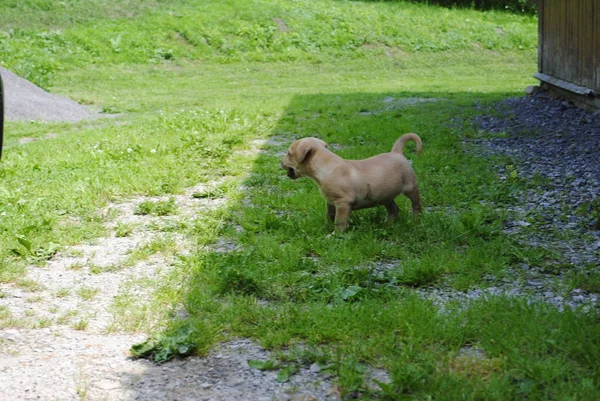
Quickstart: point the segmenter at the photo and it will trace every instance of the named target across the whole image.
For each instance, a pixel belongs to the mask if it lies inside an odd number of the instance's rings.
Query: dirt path
[[[146,334],[132,334],[119,331],[123,324],[123,311],[116,322],[112,312],[115,304],[124,299],[135,300],[135,310],[144,311],[151,319],[157,312],[150,313],[150,293],[169,272],[177,254],[186,254],[190,248],[188,240],[180,234],[166,233],[155,228],[176,223],[178,219],[190,219],[204,210],[224,206],[225,199],[196,199],[191,195],[206,190],[206,185],[200,184],[175,197],[178,213],[173,216],[136,215],[134,211],[141,202],[148,200],[166,200],[162,198],[138,198],[109,206],[106,213],[119,214],[107,226],[111,234],[92,243],[73,246],[58,254],[43,267],[31,266],[24,281],[28,285],[0,284],[0,310],[7,329],[0,330],[0,400],[301,400],[318,400],[339,399],[333,385],[315,371],[304,369],[283,385],[275,381],[276,372],[264,373],[248,367],[248,359],[270,359],[270,353],[244,338],[218,345],[206,358],[189,358],[158,365],[142,360],[130,359],[129,346],[146,339]],[[131,253],[153,241],[170,241],[175,252],[158,253],[127,266]],[[117,236],[118,228],[135,227],[125,236]],[[207,184],[214,187],[219,181]]]

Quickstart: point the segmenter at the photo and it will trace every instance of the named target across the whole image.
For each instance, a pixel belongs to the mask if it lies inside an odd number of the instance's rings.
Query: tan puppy
[[[394,200],[400,194],[404,194],[411,200],[413,213],[421,213],[421,202],[415,173],[411,165],[402,153],[405,143],[409,140],[416,141],[418,155],[422,149],[421,138],[411,132],[400,137],[394,145],[391,152],[382,154],[361,160],[345,160],[328,150],[325,142],[316,138],[308,137],[295,141],[289,148],[288,153],[281,158],[280,165],[290,178],[309,177],[318,185],[321,195],[327,200],[327,215],[330,220],[335,221],[336,228],[343,231],[347,228],[350,214],[354,210],[382,205],[386,207],[389,218],[397,218],[398,208]]]

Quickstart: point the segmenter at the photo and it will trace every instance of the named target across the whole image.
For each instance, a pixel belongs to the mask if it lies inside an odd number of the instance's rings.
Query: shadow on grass
[[[233,163],[253,162],[243,186],[243,199],[225,211],[220,237],[235,245],[235,249],[218,249],[196,254],[188,259],[189,283],[184,301],[189,317],[183,322],[175,322],[166,337],[184,327],[190,327],[188,340],[202,353],[217,343],[234,338],[250,338],[268,349],[293,351],[285,362],[298,368],[317,363],[329,366],[343,395],[377,392],[378,396],[399,399],[401,394],[447,400],[476,395],[482,399],[544,399],[553,394],[577,394],[581,399],[598,396],[598,371],[595,363],[600,357],[600,325],[595,315],[568,311],[561,313],[551,306],[530,306],[526,300],[498,298],[475,301],[469,306],[448,303],[443,313],[414,289],[431,287],[464,289],[483,284],[486,276],[500,274],[515,262],[514,242],[501,231],[505,217],[501,202],[510,202],[512,188],[497,181],[492,162],[466,153],[462,144],[465,138],[479,135],[467,121],[477,112],[474,101],[490,102],[508,94],[363,93],[347,95],[307,95],[295,97],[253,160],[247,153],[232,155]],[[330,235],[334,227],[325,219],[325,204],[313,182],[307,179],[289,181],[277,160],[294,139],[314,135],[328,142],[331,150],[347,159],[358,159],[389,151],[395,140],[405,132],[416,132],[424,141],[423,155],[416,157],[412,147],[404,151],[416,170],[425,208],[422,217],[412,217],[408,200],[399,198],[400,216],[396,223],[386,223],[383,207],[354,212],[349,233]],[[387,373],[388,384],[368,386],[364,374],[364,366],[383,367]],[[465,362],[459,352],[467,346],[483,350]],[[272,394],[248,394],[248,399]],[[249,366],[238,366],[239,371],[250,370]]]

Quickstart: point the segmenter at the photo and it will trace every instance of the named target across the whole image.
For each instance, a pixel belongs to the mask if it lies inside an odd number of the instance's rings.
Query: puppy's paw
[[[334,238],[344,238],[344,233],[338,230],[335,230],[325,236],[329,239]]]

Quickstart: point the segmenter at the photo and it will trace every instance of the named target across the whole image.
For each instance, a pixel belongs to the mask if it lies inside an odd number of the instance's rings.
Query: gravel
[[[0,67],[0,74],[4,83],[5,103],[5,117],[7,121],[27,121],[31,120],[40,121],[55,121],[74,122],[97,117],[98,115],[92,113],[86,108],[74,101],[58,95],[49,93],[29,81],[18,76],[10,71]]]
[[[496,155],[507,155],[515,167],[498,166],[499,180],[507,180],[514,173],[522,180],[533,183],[532,187],[518,192],[514,204],[506,206],[512,216],[506,228],[507,232],[517,234],[525,230],[530,244],[554,249],[563,254],[566,262],[576,265],[591,263],[598,264],[600,255],[600,112],[589,112],[559,100],[540,94],[534,96],[506,100],[494,106],[484,114],[474,119],[476,125],[482,130],[503,136],[477,140],[478,146],[474,153],[481,156]],[[529,226],[535,222],[535,233]]]
[[[600,295],[571,286],[568,279],[569,271],[581,271],[600,270],[600,164],[600,112],[589,112],[541,93],[533,96],[507,99],[490,106],[479,106],[481,113],[472,120],[484,138],[465,141],[464,146],[476,157],[506,156],[511,161],[496,166],[499,182],[516,179],[529,184],[514,193],[510,202],[497,206],[506,208],[509,217],[503,230],[523,243],[551,251],[559,260],[555,270],[550,273],[544,267],[526,264],[509,269],[501,281],[492,276],[487,278],[487,285],[464,292],[437,286],[418,290],[422,296],[432,300],[443,309],[446,302],[457,301],[466,305],[472,300],[493,296],[520,297],[531,303],[540,302],[551,304],[562,310],[566,308],[587,310],[600,307]]]
[[[161,279],[169,270],[174,258],[157,254],[128,268],[96,273],[91,270],[119,265],[139,246],[162,235],[155,227],[195,219],[203,209],[222,207],[226,201],[221,198],[206,199],[194,196],[222,183],[218,180],[207,184],[199,184],[174,197],[178,212],[176,216],[136,215],[135,211],[141,202],[168,199],[140,197],[109,206],[103,213],[110,216],[118,214],[106,227],[113,232],[120,223],[135,227],[129,236],[119,238],[113,234],[90,243],[72,246],[54,256],[45,267],[31,266],[25,279],[39,283],[33,291],[7,283],[0,283],[0,311],[11,314],[8,327],[0,328],[0,400],[51,400],[161,401],[184,400],[227,401],[247,400],[312,401],[340,400],[332,376],[313,366],[304,366],[286,383],[276,382],[277,371],[262,372],[247,365],[250,359],[264,360],[275,359],[275,355],[249,339],[234,339],[217,345],[205,356],[179,359],[158,365],[142,359],[132,359],[129,353],[131,345],[145,341],[146,334],[118,332],[112,313],[113,302],[121,296],[135,297],[135,307],[142,307],[150,299],[152,289],[136,284],[145,280],[160,285]],[[192,246],[184,236],[173,236],[178,248],[178,255],[186,255]],[[88,299],[80,296],[83,289],[97,291],[96,295]],[[386,378],[381,372],[374,372],[371,377]],[[85,326],[77,326],[77,321],[86,321]]]

